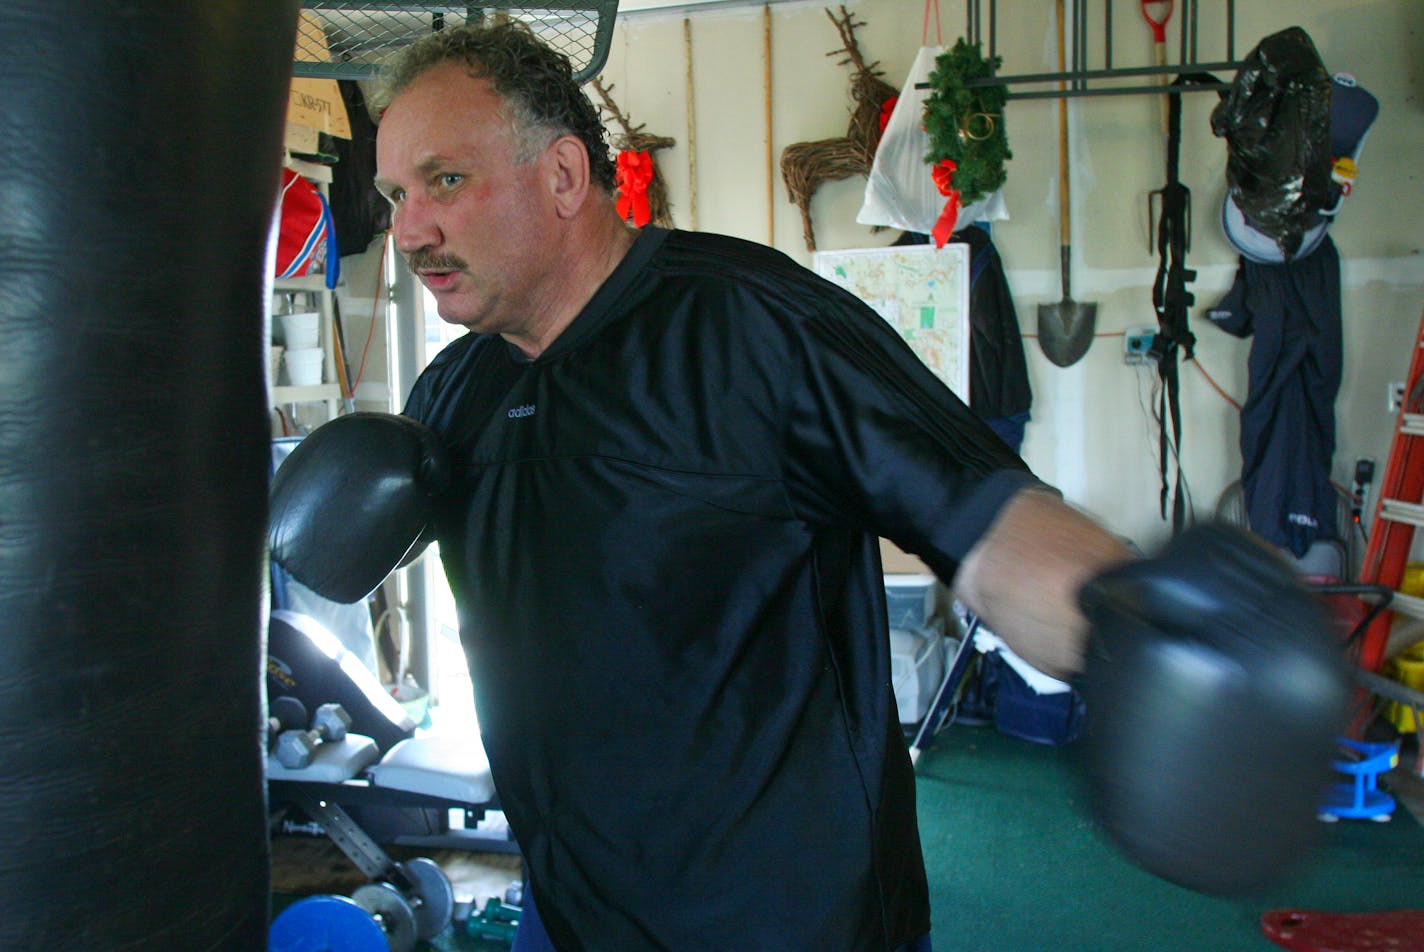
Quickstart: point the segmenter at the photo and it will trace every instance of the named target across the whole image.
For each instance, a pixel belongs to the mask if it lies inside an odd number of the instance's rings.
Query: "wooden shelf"
[[[318,273],[286,278],[275,278],[273,285],[274,292],[307,292],[324,293],[328,291],[325,273]]]
[[[330,166],[312,162],[297,158],[289,154],[284,154],[284,166],[291,169],[304,177],[315,182],[329,185],[333,179],[333,173]]]
[[[271,391],[271,401],[273,405],[314,401],[337,400],[341,399],[340,385],[335,383],[299,386],[272,386]]]

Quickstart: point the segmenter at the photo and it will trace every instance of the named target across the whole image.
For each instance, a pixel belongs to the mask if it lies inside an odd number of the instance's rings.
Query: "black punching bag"
[[[264,389],[267,254],[298,5],[286,0],[135,0],[57,4],[49,0],[7,0],[0,9],[0,547],[0,949],[253,950],[265,948],[269,877],[260,734],[268,432]]]

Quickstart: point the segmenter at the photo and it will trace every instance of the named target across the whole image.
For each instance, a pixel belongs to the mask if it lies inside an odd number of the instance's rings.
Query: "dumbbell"
[[[507,945],[512,943],[517,932],[522,909],[517,905],[510,904],[497,898],[489,898],[481,911],[470,916],[465,922],[465,931],[469,937],[482,941],[496,941]]]
[[[289,905],[273,921],[269,931],[267,952],[413,952],[419,943],[429,944],[451,924],[454,907],[454,891],[446,874],[434,861],[421,857],[397,864],[387,871],[392,880],[373,881],[358,888],[350,898],[332,895],[310,896]]]
[[[340,741],[345,737],[353,720],[340,704],[328,703],[317,707],[310,730],[288,730],[281,733],[277,741],[276,756],[280,764],[289,769],[301,769],[311,764],[320,743]]]
[[[267,725],[267,744],[269,752],[274,751],[278,738],[283,731],[294,729],[302,729],[308,722],[307,709],[301,700],[293,696],[284,695],[272,699],[269,704],[269,713]]]

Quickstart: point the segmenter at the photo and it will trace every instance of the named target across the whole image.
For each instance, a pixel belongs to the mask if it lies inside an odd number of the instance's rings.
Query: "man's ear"
[[[580,210],[587,197],[590,187],[590,164],[587,150],[582,140],[572,135],[563,135],[554,141],[546,152],[548,179],[556,211],[562,218],[571,218]]]

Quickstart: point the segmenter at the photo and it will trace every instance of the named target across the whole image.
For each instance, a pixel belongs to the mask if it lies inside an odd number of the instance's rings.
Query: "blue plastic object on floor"
[[[1396,806],[1396,799],[1378,788],[1378,776],[1398,765],[1399,742],[1373,743],[1340,738],[1338,743],[1349,756],[1334,760],[1331,767],[1352,779],[1331,784],[1320,810],[1320,819],[1331,822],[1341,818],[1368,819],[1382,822],[1390,819]]]
[[[390,946],[380,925],[366,910],[347,897],[334,895],[320,895],[301,899],[284,909],[274,920],[269,928],[268,952],[324,952],[329,949],[345,952],[390,952]]]

